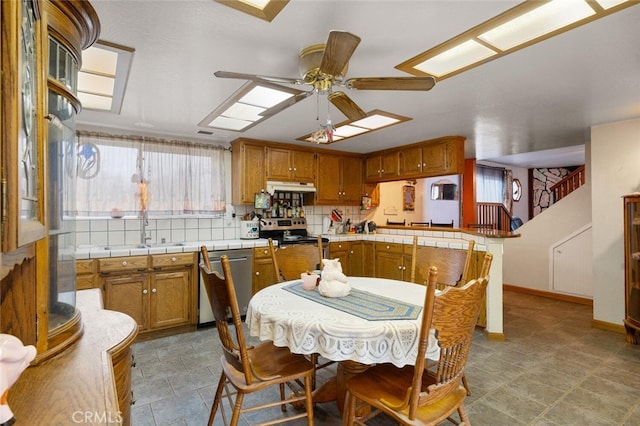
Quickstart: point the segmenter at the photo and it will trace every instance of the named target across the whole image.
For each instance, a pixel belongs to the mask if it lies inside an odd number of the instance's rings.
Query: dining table
[[[339,409],[343,408],[346,381],[352,376],[363,372],[374,364],[391,363],[398,367],[415,364],[418,348],[426,286],[398,280],[368,277],[348,277],[347,282],[352,287],[348,295],[334,298],[322,296],[317,289],[305,290],[300,279],[283,282],[262,289],[250,299],[245,321],[250,334],[264,341],[272,341],[274,345],[289,348],[292,353],[308,355],[317,354],[326,359],[338,362],[335,376],[314,391],[314,402],[336,401]],[[427,350],[427,360],[437,360],[439,356],[439,345],[432,329]]]

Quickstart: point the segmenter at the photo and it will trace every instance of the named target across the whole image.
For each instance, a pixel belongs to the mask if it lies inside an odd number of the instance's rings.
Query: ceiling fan
[[[268,83],[312,86],[311,90],[303,92],[265,111],[260,115],[271,116],[300,101],[315,93],[327,93],[328,100],[350,120],[354,121],[366,117],[366,113],[343,91],[333,91],[334,86],[348,89],[367,90],[396,90],[429,91],[435,84],[435,78],[430,76],[420,77],[358,77],[345,79],[349,61],[361,39],[357,36],[348,32],[340,31],[331,31],[326,44],[319,44],[308,47],[302,50],[299,56],[299,68],[303,78],[293,78],[269,76],[222,71],[215,71],[214,76],[221,78],[241,79]]]

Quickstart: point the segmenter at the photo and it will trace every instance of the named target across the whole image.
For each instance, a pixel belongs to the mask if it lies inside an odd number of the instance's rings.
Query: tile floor
[[[592,307],[512,292],[504,291],[504,342],[487,341],[481,331],[476,333],[466,373],[473,394],[465,401],[471,422],[475,425],[533,425],[537,426],[574,425],[640,425],[640,346],[627,345],[622,334],[591,328]],[[209,328],[189,333],[133,344],[136,366],[133,370],[133,391],[136,402],[132,409],[133,425],[184,425],[195,426],[206,425],[213,395],[220,371],[219,362],[220,351],[216,330]],[[314,412],[316,425],[340,425],[340,415],[334,403],[316,404]],[[395,423],[379,415],[371,425],[390,425]],[[249,425],[259,420],[244,415],[240,424]],[[332,374],[328,367],[321,374]],[[219,413],[215,424],[222,424]],[[288,424],[306,424],[302,421]]]

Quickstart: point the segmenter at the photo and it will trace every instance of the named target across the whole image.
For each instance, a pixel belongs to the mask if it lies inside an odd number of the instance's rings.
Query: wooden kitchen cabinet
[[[329,247],[329,259],[339,259],[343,270],[343,273],[348,276],[351,275],[357,275],[352,272],[351,268],[350,251],[350,242],[346,241],[340,242],[330,242]]]
[[[240,139],[231,143],[232,155],[232,204],[254,204],[255,198],[255,193],[260,191],[266,188],[266,156],[264,144],[258,143],[253,143]]]
[[[375,248],[376,249],[375,276],[379,278],[385,278],[399,280],[409,280],[410,276],[411,256],[411,245],[395,243],[377,242]],[[405,246],[409,254],[405,256]]]
[[[76,290],[82,290],[99,287],[97,276],[97,263],[98,263],[96,259],[80,259],[75,261],[76,277]]]
[[[102,286],[105,296],[105,308],[129,314],[138,324],[141,334],[185,326],[195,325],[196,319],[197,294],[195,290],[195,269],[196,262],[194,253],[181,253],[177,254],[167,254],[99,259],[99,269]]]
[[[316,174],[316,153],[309,151],[301,151],[283,148],[267,147],[266,150],[267,166],[266,179],[272,181],[315,182]]]
[[[317,153],[317,168],[322,172],[318,174],[316,182],[317,189],[316,198],[316,204],[321,205],[326,204],[359,205],[362,194],[362,160],[358,157],[351,157],[332,154]]]
[[[640,333],[640,196],[634,195],[623,196],[624,208],[624,234],[625,266],[625,312],[624,325],[626,333],[626,342],[632,344],[639,344],[638,336]]]
[[[389,180],[395,180],[399,178],[399,151],[393,151],[391,152],[386,152],[382,154],[375,154],[366,158],[365,161],[365,172],[364,181],[371,181],[375,182]]]
[[[253,253],[253,269],[252,292],[254,294],[263,289],[278,282],[274,269],[273,264],[268,247],[255,247]]]
[[[348,260],[350,275],[354,276],[375,277],[375,243],[372,241],[365,241],[359,240],[357,241],[351,241],[349,247],[349,258]]]

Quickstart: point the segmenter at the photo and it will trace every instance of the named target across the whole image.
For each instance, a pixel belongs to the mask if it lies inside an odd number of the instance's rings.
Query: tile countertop
[[[192,252],[198,252],[203,244],[209,251],[256,248],[268,246],[268,239],[235,239],[233,240],[223,240],[175,243],[160,244],[145,248],[140,248],[133,246],[114,246],[110,247],[98,246],[80,246],[75,250],[75,259],[87,259],[158,254]],[[448,238],[444,238],[444,233],[435,231],[412,231],[419,236],[418,245],[435,247],[459,249],[467,249],[469,240],[475,239],[476,243],[475,247],[476,251],[486,251],[484,238],[460,233],[445,233]],[[413,234],[409,235],[387,232],[372,234],[350,234],[324,235],[330,242],[351,241],[359,240],[408,244],[412,244]]]

